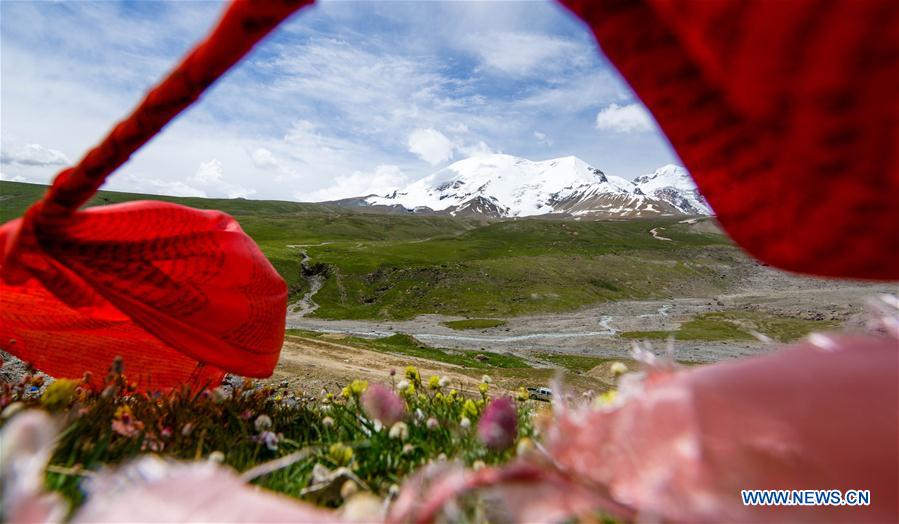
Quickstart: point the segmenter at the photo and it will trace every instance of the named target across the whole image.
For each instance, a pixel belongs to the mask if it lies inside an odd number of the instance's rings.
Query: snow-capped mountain
[[[654,173],[637,177],[633,183],[645,194],[667,202],[684,214],[699,215],[708,215],[712,214],[710,207],[699,192],[692,179],[684,168],[673,164],[669,164],[657,169]]]
[[[578,158],[571,156],[537,162],[509,155],[493,154],[464,159],[386,195],[344,200],[340,204],[407,210],[414,212],[499,217],[518,217],[553,214],[561,215],[627,218],[652,215],[709,214],[708,209],[685,170],[676,166],[666,166],[649,175],[642,176],[637,183],[619,177],[607,175]]]

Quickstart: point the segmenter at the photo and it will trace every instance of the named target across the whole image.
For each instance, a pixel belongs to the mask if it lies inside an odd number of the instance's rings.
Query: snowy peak
[[[418,212],[499,217],[517,217],[552,214],[564,214],[578,216],[632,217],[656,214],[708,214],[685,170],[676,166],[666,166],[639,179],[646,179],[640,184],[606,174],[576,157],[570,156],[542,161],[534,161],[505,154],[493,154],[464,159],[384,196],[372,196],[364,199],[364,203],[371,206],[384,206]]]
[[[696,215],[711,215],[711,209],[699,192],[688,172],[682,167],[671,164],[656,169],[652,174],[640,176],[634,180],[634,184],[645,194],[667,202],[676,208],[682,213]]]

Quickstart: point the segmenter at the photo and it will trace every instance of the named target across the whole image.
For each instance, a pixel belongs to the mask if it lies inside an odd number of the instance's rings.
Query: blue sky
[[[468,156],[498,151],[537,160],[574,154],[608,173],[631,179],[677,159],[639,101],[599,52],[589,30],[562,8],[550,2],[323,2],[293,17],[110,179],[107,188],[161,194],[282,199],[312,201],[386,192]],[[46,182],[65,165],[75,161],[137,103],[141,97],[214,23],[223,5],[217,2],[5,2],[0,3],[0,167],[3,179]]]

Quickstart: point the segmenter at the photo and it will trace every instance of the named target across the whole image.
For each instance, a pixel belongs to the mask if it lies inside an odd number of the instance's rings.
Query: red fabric
[[[875,279],[899,279],[899,42],[899,1],[880,0],[821,2],[817,0],[765,0],[720,2],[687,0],[561,0],[590,26],[603,50],[654,115],[729,235],[752,255],[778,268],[815,275]]]
[[[286,284],[234,219],[222,213],[198,210],[160,202],[140,202],[78,210],[117,167],[190,104],[278,24],[308,1],[233,1],[216,27],[142,103],[74,167],[61,172],[44,198],[27,211],[24,217],[0,227],[0,347],[56,377],[80,377],[86,370],[103,377],[114,357],[122,355],[128,375],[147,391],[194,381],[201,385],[220,381],[225,371],[253,377],[268,377],[276,365],[283,340],[287,291]]]

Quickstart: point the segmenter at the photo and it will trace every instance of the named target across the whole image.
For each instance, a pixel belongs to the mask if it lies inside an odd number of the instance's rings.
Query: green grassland
[[[233,215],[253,238],[288,283],[295,298],[306,288],[300,264],[302,250],[310,256],[308,267],[327,276],[325,283],[314,299],[320,306],[313,315],[326,319],[404,319],[425,313],[473,317],[504,317],[534,313],[567,311],[609,300],[713,295],[729,289],[747,260],[722,234],[698,232],[672,218],[619,221],[583,221],[539,219],[485,220],[403,214],[375,214],[352,212],[335,206],[287,202],[163,197],[125,193],[100,192],[89,205],[144,199],[159,199],[206,209],[219,209]],[[0,219],[5,221],[19,215],[44,192],[44,186],[0,181]],[[648,231],[654,227],[665,227],[665,235],[675,241],[666,243],[652,238]]]
[[[666,339],[671,336],[678,340],[687,341],[742,340],[754,340],[753,331],[780,342],[791,342],[803,337],[814,331],[818,331],[836,327],[838,323],[831,321],[820,321],[786,317],[755,311],[729,311],[708,313],[696,317],[684,323],[675,331],[632,331],[620,333],[620,337],[634,339]]]
[[[455,330],[472,330],[493,328],[502,326],[506,324],[506,321],[499,319],[466,319],[463,320],[443,322],[442,324],[445,326]]]

